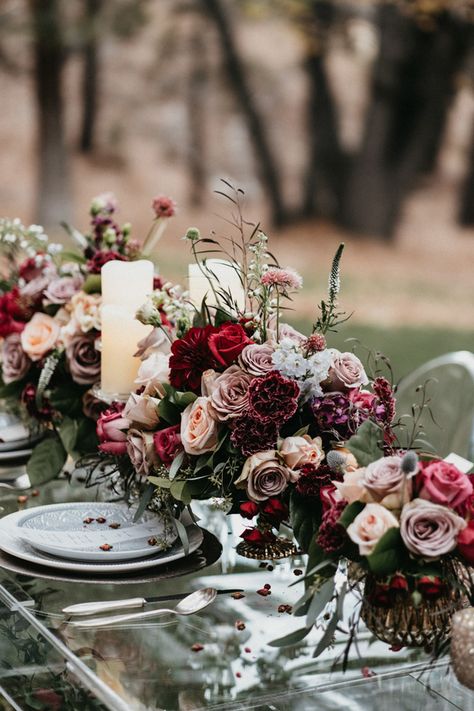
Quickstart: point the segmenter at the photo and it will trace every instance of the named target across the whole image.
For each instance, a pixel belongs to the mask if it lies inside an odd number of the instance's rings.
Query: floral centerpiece
[[[104,406],[90,392],[90,387],[100,379],[101,285],[100,273],[102,265],[112,260],[128,261],[138,259],[152,249],[168,218],[174,214],[175,204],[168,198],[156,198],[153,202],[155,217],[149,235],[142,245],[132,238],[130,224],[119,226],[115,220],[117,204],[113,195],[107,193],[93,199],[90,209],[91,228],[87,235],[65,224],[66,229],[79,249],[67,252],[60,244],[51,243],[41,227],[35,225],[25,228],[18,219],[0,221],[0,273],[4,274],[0,282],[0,397],[13,405],[19,405],[24,414],[48,432],[48,438],[36,446],[27,467],[33,485],[54,477],[60,472],[69,453],[74,458],[97,448],[96,421]]]
[[[384,428],[389,417],[386,403],[388,382],[378,377],[373,383],[373,393],[365,390],[370,381],[359,358],[351,352],[342,353],[330,346],[330,333],[347,318],[338,306],[342,245],[338,248],[330,272],[328,298],[322,301],[311,334],[304,335],[282,321],[283,307],[302,286],[302,278],[291,268],[282,269],[268,249],[268,239],[258,226],[250,225],[240,215],[241,192],[229,195],[237,214],[233,222],[235,234],[221,239],[201,237],[198,230],[190,228],[186,237],[195,259],[210,287],[201,304],[190,305],[186,300],[171,300],[158,290],[137,314],[139,319],[155,328],[141,348],[143,378],[125,406],[116,404],[100,417],[98,424],[102,461],[113,467],[135,493],[145,490],[144,501],[160,506],[183,507],[198,499],[210,499],[225,512],[239,512],[251,522],[243,532],[238,551],[255,558],[276,558],[296,552],[294,541],[276,534],[282,523],[289,520],[293,499],[314,502],[321,492],[330,492],[332,479],[342,478],[341,461],[355,469],[357,462],[344,443],[369,418]],[[220,254],[237,274],[243,295],[238,295],[217,278],[208,254]],[[164,325],[158,306],[170,315]],[[318,517],[324,503],[317,503],[313,513]]]

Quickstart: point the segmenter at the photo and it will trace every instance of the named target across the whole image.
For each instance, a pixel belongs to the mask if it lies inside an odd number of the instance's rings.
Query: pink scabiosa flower
[[[161,195],[154,197],[152,203],[152,207],[154,211],[157,218],[163,218],[161,217],[169,218],[173,217],[176,213],[177,206],[175,201],[169,197]]]
[[[299,290],[302,286],[302,278],[294,269],[288,268],[283,269],[281,268],[271,267],[261,276],[261,284],[265,286],[286,289]]]

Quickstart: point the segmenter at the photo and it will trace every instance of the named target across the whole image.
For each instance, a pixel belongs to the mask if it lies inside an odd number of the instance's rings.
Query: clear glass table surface
[[[236,555],[234,548],[243,522],[200,506],[201,524],[215,533],[224,547],[220,561],[195,573],[157,582],[136,584],[60,582],[13,573],[0,568],[0,709],[82,709],[194,711],[201,709],[254,709],[260,711],[321,711],[337,709],[348,711],[377,711],[395,706],[399,711],[441,711],[455,709],[474,711],[474,693],[459,684],[445,659],[430,668],[426,656],[419,650],[392,651],[365,631],[351,654],[345,674],[339,659],[344,646],[343,635],[337,637],[333,647],[316,659],[312,655],[320,634],[316,629],[303,641],[290,647],[274,648],[267,643],[303,626],[304,618],[277,611],[280,605],[291,605],[301,596],[303,584],[291,586],[304,566],[304,560],[274,562],[272,570]],[[242,588],[245,594],[240,600],[224,594],[201,613],[185,618],[161,618],[130,622],[106,628],[91,629],[71,627],[60,610],[73,603],[189,592],[207,586],[229,589]],[[56,482],[43,486],[38,497],[29,497],[24,506],[94,497],[94,491],[71,487],[67,482]],[[16,492],[0,492],[1,516],[19,509]],[[263,597],[257,591],[270,584],[272,593]]]

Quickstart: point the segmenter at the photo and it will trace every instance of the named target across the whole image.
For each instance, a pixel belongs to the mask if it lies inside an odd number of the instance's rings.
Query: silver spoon
[[[204,588],[190,594],[181,600],[173,609],[161,608],[140,613],[131,613],[120,615],[115,615],[92,619],[67,622],[71,627],[94,628],[108,626],[112,624],[130,622],[128,621],[142,620],[167,615],[191,615],[200,611],[212,603],[215,599],[217,595],[217,590],[213,588]]]

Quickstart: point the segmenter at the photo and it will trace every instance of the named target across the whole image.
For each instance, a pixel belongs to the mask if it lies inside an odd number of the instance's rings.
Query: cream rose
[[[301,436],[286,437],[282,441],[279,449],[279,453],[286,465],[293,470],[301,468],[303,465],[310,464],[317,467],[325,456],[322,447],[322,441],[320,437],[311,438],[308,434]]]
[[[65,307],[71,316],[69,322],[63,329],[63,335],[65,339],[81,332],[85,333],[93,329],[100,331],[101,327],[100,307],[101,305],[101,295],[93,294],[87,294],[82,291],[78,291],[71,299],[69,303]]]
[[[200,396],[183,411],[181,422],[181,438],[184,449],[188,454],[197,455],[214,450],[218,441],[218,425],[210,413],[209,398]]]
[[[248,497],[255,502],[260,502],[272,497],[277,496],[285,490],[290,482],[297,480],[297,474],[279,462],[275,449],[259,452],[249,457],[245,463],[240,476],[234,484],[239,488],[246,488]]]
[[[156,351],[141,362],[135,382],[138,386],[151,384],[152,382],[155,387],[159,387],[161,383],[169,383],[169,355],[158,351]]]
[[[131,393],[123,411],[123,416],[129,419],[134,425],[141,426],[148,430],[153,429],[159,422],[159,418],[157,410],[160,400],[157,398],[142,394]]]
[[[371,554],[378,542],[389,529],[399,527],[399,522],[391,512],[379,504],[373,503],[369,503],[365,507],[356,517],[352,523],[347,527],[347,533],[352,541],[358,545],[360,555],[366,556]]]
[[[361,501],[366,493],[366,491],[362,484],[362,480],[365,470],[366,469],[360,468],[361,469],[350,470],[346,471],[342,482],[336,481],[332,482],[339,492],[343,500],[347,501],[349,504],[357,501]]]
[[[53,318],[43,313],[35,313],[31,320],[27,323],[21,335],[21,345],[26,354],[34,361],[40,360],[47,352],[53,349],[59,339],[60,331],[60,326]]]

